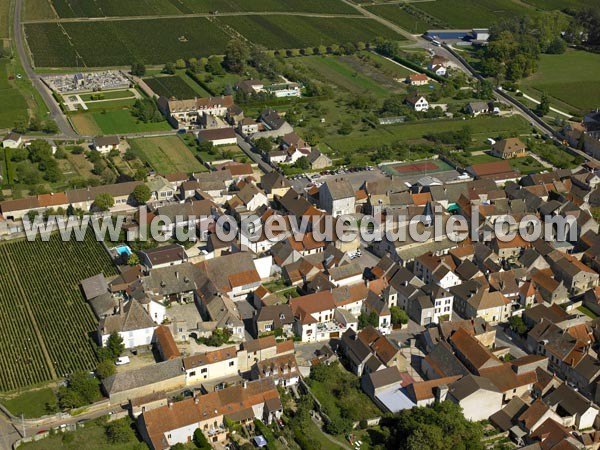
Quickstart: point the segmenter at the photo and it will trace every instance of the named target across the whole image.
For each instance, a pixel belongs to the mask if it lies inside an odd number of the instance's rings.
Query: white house
[[[126,348],[132,348],[151,345],[154,333],[154,329],[158,326],[151,317],[144,307],[136,300],[130,300],[125,306],[121,306],[118,313],[101,319],[98,326],[98,337],[99,343],[103,346],[106,344],[111,334],[115,332],[120,335]]]
[[[101,153],[108,153],[113,150],[119,150],[120,140],[118,136],[100,136],[93,139],[93,148],[97,151]]]
[[[236,346],[229,346],[231,347],[221,348],[214,351],[201,353],[184,358],[183,363],[186,374],[186,385],[192,385],[211,380],[225,378],[238,374],[238,360]]]
[[[331,214],[335,217],[342,215],[354,214],[355,210],[355,193],[349,181],[343,178],[337,179],[329,180],[320,187],[319,200],[321,207]]]
[[[473,375],[468,375],[451,384],[448,389],[448,399],[460,405],[463,410],[465,418],[471,421],[487,420],[493,414],[502,408],[503,394],[489,379]]]
[[[3,148],[10,148],[14,149],[19,148],[22,144],[22,137],[21,135],[17,133],[11,132],[4,138],[2,142]]]
[[[303,342],[316,342],[326,340],[333,338],[338,338],[349,328],[356,330],[357,324],[356,318],[350,313],[343,309],[336,307],[331,291],[323,291],[317,293],[290,299],[289,303],[294,315],[294,323],[293,328],[296,335],[300,337]]]
[[[429,109],[429,104],[425,97],[419,94],[415,93],[411,93],[406,97],[405,102],[408,105],[417,112],[426,111]]]
[[[198,141],[200,142],[207,141],[212,142],[214,146],[225,145],[233,145],[237,144],[237,139],[236,134],[233,128],[218,128],[216,129],[208,129],[200,130],[198,134]]]

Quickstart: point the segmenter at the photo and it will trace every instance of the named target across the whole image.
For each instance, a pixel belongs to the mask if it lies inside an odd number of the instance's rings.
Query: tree
[[[186,450],[186,446],[182,443],[176,443],[169,448],[172,450]]]
[[[228,42],[225,52],[225,55],[223,61],[223,65],[225,69],[231,72],[240,74],[243,73],[245,67],[246,61],[249,57],[249,51],[243,42],[238,39],[233,39]]]
[[[207,153],[212,154],[213,149],[214,145],[211,141],[206,140],[204,141],[200,141],[197,146],[198,150],[198,151]]]
[[[132,108],[131,113],[133,116],[146,123],[153,122],[159,122],[164,119],[158,108],[156,103],[154,99],[145,98],[136,100]]]
[[[133,64],[132,63],[131,71],[132,75],[140,77],[144,76],[146,72],[146,69],[144,64],[137,62]]]
[[[104,380],[112,375],[116,372],[116,368],[114,362],[108,359],[100,362],[96,367],[96,374],[100,380]]]
[[[105,431],[109,442],[113,444],[125,444],[135,440],[135,435],[130,425],[126,419],[122,419],[120,420],[116,420],[106,425]]]
[[[267,138],[263,137],[261,137],[254,142],[254,147],[260,152],[264,153],[268,153],[272,150],[273,146],[273,144],[271,140]]]
[[[209,450],[212,448],[201,429],[199,428],[195,430],[193,437],[193,441],[197,448],[203,450]]]
[[[370,325],[376,328],[379,326],[379,317],[375,311],[371,311],[368,315],[364,313],[361,313],[358,318],[358,325],[359,329],[365,328],[369,325]]]
[[[116,332],[112,332],[109,337],[106,343],[106,348],[108,353],[109,359],[113,361],[117,359],[122,354],[125,349],[125,346],[123,342],[123,338]]]
[[[56,134],[60,131],[59,130],[58,126],[54,120],[47,120],[42,124],[42,129],[45,133],[50,134]]]
[[[106,193],[101,193],[96,196],[96,197],[94,201],[94,204],[99,210],[104,211],[109,210],[114,204],[114,199],[110,194]]]
[[[306,156],[302,156],[294,163],[294,167],[305,170],[307,170],[311,168],[311,166],[310,162]]]
[[[174,74],[175,72],[175,65],[171,62],[167,62],[163,68],[162,71],[162,73],[169,74]]]
[[[548,97],[545,92],[541,98],[540,102],[535,111],[538,116],[542,117],[548,114],[550,110],[550,102]]]
[[[556,37],[549,45],[547,49],[546,48],[546,53],[551,54],[561,54],[565,53],[567,46],[565,41],[561,38],[560,37]]]
[[[29,124],[29,129],[32,131],[40,131],[42,127],[42,123],[40,118],[37,116],[35,116],[31,118]]]
[[[527,332],[527,327],[521,316],[517,316],[515,315],[510,317],[509,322],[510,327],[513,331],[522,336],[526,334]]]
[[[391,306],[390,308],[391,318],[391,322],[394,324],[407,324],[409,320],[409,318],[407,314],[404,310],[397,306]]]
[[[151,196],[151,192],[148,186],[144,184],[137,186],[133,189],[132,195],[133,199],[139,204],[144,204],[150,200]]]
[[[140,262],[138,255],[134,253],[132,253],[129,257],[127,261],[127,264],[130,266],[135,266],[141,263]]]
[[[186,68],[186,64],[184,60],[182,59],[177,59],[175,63],[175,68],[178,69],[184,69]]]
[[[101,396],[98,379],[89,375],[86,371],[79,371],[72,374],[67,381],[67,386],[63,386],[59,388],[58,395],[61,408],[68,409],[80,407],[98,400]]]

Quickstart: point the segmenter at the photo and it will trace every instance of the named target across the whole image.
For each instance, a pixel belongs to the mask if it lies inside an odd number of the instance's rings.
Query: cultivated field
[[[536,10],[524,6],[510,0],[461,0],[459,5],[455,0],[434,0],[436,1],[418,2],[413,6],[417,9],[423,11],[439,20],[443,28],[459,28],[486,27],[492,25],[501,17],[520,15],[527,13],[534,14]]]
[[[432,121],[383,126],[365,132],[356,131],[347,136],[326,138],[326,143],[336,151],[345,152],[355,152],[362,149],[372,149],[378,146],[399,141],[417,142],[422,141],[425,134],[447,131],[457,131],[468,125],[471,128],[474,140],[481,142],[487,137],[495,137],[501,134],[516,133],[527,133],[530,129],[527,122],[519,116],[515,116],[507,118],[495,117],[485,117],[481,116],[468,121],[454,120]]]
[[[232,16],[218,18],[217,21],[232,28],[251,41],[264,46],[269,49],[283,49],[313,47],[323,45],[342,44],[348,42],[372,42],[378,37],[397,40],[402,39],[398,34],[372,19],[354,18],[332,18],[288,16]]]
[[[258,0],[254,1],[244,0],[181,0],[175,1],[161,0],[81,0],[76,2],[67,0],[50,0],[61,17],[93,17],[116,16],[165,15],[223,12],[296,12],[359,15],[355,9],[347,5],[340,0]],[[41,2],[46,0],[35,0]]]
[[[541,55],[538,70],[535,74],[521,82],[523,90],[539,100],[544,92],[550,97],[552,106],[562,110],[580,115],[600,105],[600,55],[589,52],[573,50],[569,49],[564,55]]]
[[[238,33],[251,41],[272,49],[283,49],[312,47],[350,42],[373,42],[377,37],[400,39],[399,35],[375,20],[359,18],[334,18],[275,15],[271,16],[239,16],[219,17],[213,21],[202,17],[171,19],[161,19],[49,23],[29,23],[25,25],[25,31],[36,67],[66,67],[83,66],[92,67],[127,66],[136,61],[152,64],[161,64],[181,58],[186,59],[224,53],[227,42]]]
[[[173,97],[179,99],[189,99],[199,95],[198,93],[179,76],[175,75],[171,76],[168,76],[145,78],[144,81],[158,96]]]
[[[230,37],[218,27],[204,18],[184,18],[180,19],[157,19],[105,22],[42,23],[25,24],[25,30],[34,58],[35,65],[39,67],[72,67],[77,65],[76,53],[80,55],[79,66],[97,67],[116,66],[128,66],[137,60],[149,64],[162,64],[180,58],[186,59],[224,53],[225,47]]]
[[[188,173],[206,171],[206,169],[201,162],[196,159],[190,150],[178,136],[163,136],[162,137],[140,138],[130,140],[131,149],[143,162],[148,164],[157,172],[163,174],[182,172]]]
[[[27,108],[27,104],[21,93],[18,91],[14,85],[15,82],[8,79],[9,74],[14,76],[9,60],[3,59],[0,63],[0,128],[12,128],[17,120],[26,120],[28,116]]]
[[[545,10],[562,10],[568,8],[572,8],[593,7],[600,8],[600,0],[522,0],[526,3],[534,6],[537,8]]]
[[[0,359],[2,367],[0,374],[0,390],[6,391],[50,380],[57,376],[61,377],[78,369],[92,370],[95,365],[96,358],[89,336],[96,329],[96,321],[79,288],[79,281],[101,272],[109,276],[117,273],[101,244],[89,233],[84,242],[62,242],[57,234],[47,242],[14,241],[0,244]]]
[[[137,120],[128,109],[122,109],[118,110],[102,110],[76,114],[71,116],[74,123],[80,134],[119,134],[137,132],[166,131],[171,129],[170,125],[165,121],[145,123]],[[118,100],[114,102],[123,102],[123,100]]]
[[[434,27],[422,17],[418,17],[403,9],[400,4],[388,4],[384,5],[380,5],[366,6],[365,9],[381,17],[382,17],[408,31],[415,34],[421,34]]]
[[[24,20],[35,20],[52,19],[56,18],[56,14],[52,8],[52,6],[49,0],[27,0],[24,4]]]

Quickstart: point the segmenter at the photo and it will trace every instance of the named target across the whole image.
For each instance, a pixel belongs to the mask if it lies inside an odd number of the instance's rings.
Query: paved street
[[[510,347],[510,354],[517,358],[528,355],[523,349],[522,349],[512,340],[510,336],[505,333],[503,327],[499,325],[494,326],[496,333],[496,346],[499,347],[503,346],[506,347]]]

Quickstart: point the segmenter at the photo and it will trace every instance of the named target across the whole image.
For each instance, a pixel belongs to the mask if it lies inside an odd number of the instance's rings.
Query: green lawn
[[[162,136],[160,137],[142,138],[132,139],[129,141],[133,152],[143,161],[148,164],[158,173],[165,174],[179,172],[189,173],[207,171],[206,167],[199,161],[195,157],[190,150],[178,136]]]
[[[118,99],[103,101],[95,101],[85,102],[89,112],[90,111],[105,111],[114,110],[132,107],[136,100],[132,97],[130,98],[126,98]]]
[[[46,405],[47,403],[52,404],[56,404],[56,397],[53,391],[48,388],[29,391],[14,397],[4,399],[0,399],[2,403],[13,415],[18,416],[22,415],[26,418],[37,418],[47,414]]]
[[[149,448],[138,440],[132,432],[125,443],[114,444],[109,441],[106,434],[106,426],[103,418],[86,422],[84,426],[72,432],[59,433],[44,439],[34,442],[23,444],[19,448],[25,450],[46,450],[50,449],[57,450],[129,450],[136,449],[141,450]],[[129,417],[121,420],[131,423]]]
[[[529,125],[521,116],[503,117],[488,117],[481,116],[468,120],[443,120],[412,122],[395,125],[390,125],[362,132],[357,130],[347,136],[337,136],[325,139],[326,143],[336,151],[346,152],[372,148],[385,144],[401,141],[421,141],[424,135],[431,132],[456,131],[461,129],[465,126],[469,126],[472,131],[474,140],[480,142],[491,136],[496,136],[500,134],[511,133],[521,134],[530,131]]]
[[[121,99],[131,98],[135,95],[129,90],[116,90],[112,91],[105,91],[89,94],[83,94],[79,97],[84,101],[102,100]]]
[[[0,128],[12,128],[17,120],[24,120],[28,119],[27,104],[24,97],[15,86],[15,81],[8,79],[10,74],[14,76],[14,70],[7,59],[1,59],[0,64]]]
[[[517,158],[509,160],[509,164],[515,169],[519,171],[521,174],[525,175],[533,173],[538,173],[548,169],[541,164],[537,160],[530,156],[525,156],[527,157]]]
[[[550,97],[551,106],[569,113],[580,115],[600,105],[600,54],[570,49],[565,54],[559,55],[541,54],[537,72],[520,83],[523,91],[539,100],[544,92]]]
[[[312,56],[301,59],[301,63],[310,68],[318,72],[329,81],[338,86],[353,93],[367,93],[374,94],[381,97],[389,95],[389,91],[373,80],[359,73],[351,67],[343,62],[340,57],[332,56]]]
[[[162,131],[171,129],[170,125],[165,121],[150,123],[139,122],[128,110],[117,110],[113,111],[84,113],[85,114],[91,114],[94,120],[103,134],[107,135],[134,132]]]
[[[355,421],[373,418],[381,415],[381,411],[359,388],[358,378],[339,364],[333,364],[330,366],[325,366],[321,367],[326,376],[324,380],[317,381],[313,377],[311,371],[311,377],[309,383],[311,390],[320,402],[326,413],[330,418],[343,417]]]

